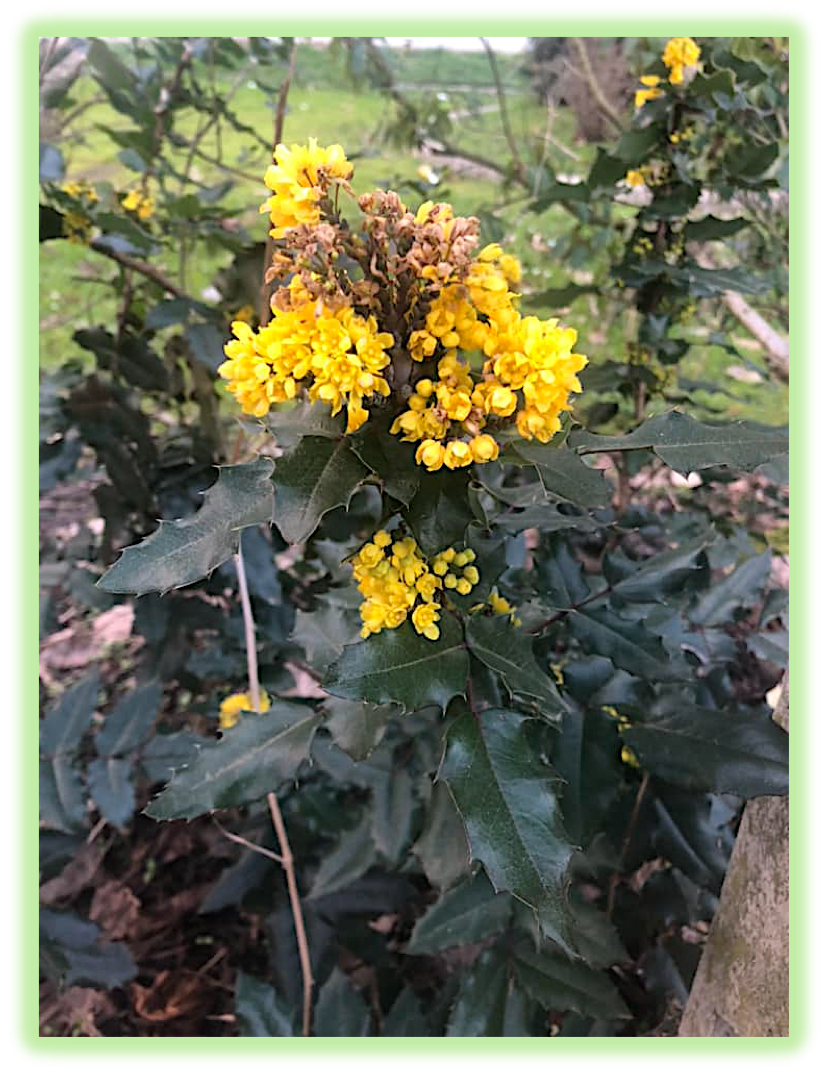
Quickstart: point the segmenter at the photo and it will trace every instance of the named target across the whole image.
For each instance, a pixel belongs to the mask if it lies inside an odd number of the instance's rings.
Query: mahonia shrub
[[[776,479],[786,464],[787,435],[749,422],[710,424],[666,405],[609,435],[594,434],[576,419],[589,374],[573,325],[523,311],[519,260],[444,202],[408,206],[390,189],[355,196],[346,150],[307,142],[276,148],[266,182],[268,308],[234,317],[213,367],[237,430],[197,511],[168,498],[167,521],[126,548],[93,590],[99,600],[133,596],[146,641],[147,679],[89,731],[100,681],[85,679],[48,713],[41,731],[47,827],[74,832],[83,826],[65,786],[94,785],[99,808],[112,808],[112,785],[139,769],[147,779],[145,816],[165,822],[213,816],[242,831],[238,853],[197,909],[202,919],[231,908],[260,916],[260,956],[236,964],[234,1014],[242,1035],[297,1036],[306,1025],[293,914],[276,855],[268,796],[275,794],[288,829],[314,979],[310,1032],[323,1036],[577,1036],[673,1032],[673,1003],[683,1002],[718,895],[744,801],[788,791],[787,735],[773,722],[767,697],[786,663],[786,597],[771,579],[771,553],[755,545],[737,515],[721,518],[707,490],[745,472]],[[636,118],[691,90],[706,50],[675,38],[646,82]],[[665,481],[664,503],[632,498],[625,477],[642,466]],[[46,913],[43,942],[68,958],[71,979],[83,978],[77,951],[60,944],[59,920]],[[172,678],[209,682],[190,721]],[[649,149],[609,165],[613,187],[634,163],[646,186]],[[147,203],[122,190],[119,208],[140,220]],[[701,488],[673,490],[672,474],[700,474]],[[261,689],[245,675],[250,649],[258,659]],[[682,226],[680,219],[656,225],[651,241]],[[162,680],[173,697],[162,715]],[[59,733],[69,714],[74,736]]]

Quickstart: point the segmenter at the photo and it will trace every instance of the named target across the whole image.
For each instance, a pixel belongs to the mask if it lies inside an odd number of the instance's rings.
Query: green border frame
[[[818,1043],[820,1024],[820,695],[819,686],[820,408],[820,37],[812,16],[802,9],[776,5],[337,4],[167,5],[139,4],[105,5],[58,4],[25,9],[15,17],[8,35],[8,206],[9,386],[5,412],[9,480],[6,501],[12,521],[6,561],[8,650],[11,672],[8,696],[8,939],[8,1036],[17,1059],[36,1068],[786,1068],[805,1062]],[[486,36],[507,36],[516,25],[538,35],[600,35],[789,36],[791,45],[793,151],[791,261],[793,304],[792,476],[795,489],[793,603],[792,868],[789,1037],[756,1039],[421,1039],[403,1049],[390,1039],[359,1039],[351,1046],[337,1039],[109,1039],[49,1039],[38,1035],[38,798],[36,709],[38,705],[38,601],[35,597],[38,578],[38,484],[35,400],[38,396],[38,368],[32,352],[32,328],[38,312],[38,36],[127,36],[149,28],[157,36],[185,36],[196,12],[199,32],[213,36],[258,35],[269,25],[286,35],[305,35],[306,28],[321,27],[330,35],[384,33],[403,34],[424,18],[451,37],[473,24]]]

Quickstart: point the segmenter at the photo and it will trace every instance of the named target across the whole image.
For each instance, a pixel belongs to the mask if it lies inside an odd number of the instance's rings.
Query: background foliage
[[[281,867],[236,840],[276,849],[264,795],[276,788],[297,862],[316,983],[316,1035],[591,1035],[672,1033],[713,914],[744,799],[787,790],[786,739],[765,701],[787,663],[785,383],[752,347],[722,299],[734,289],[780,330],[786,323],[787,43],[766,39],[701,40],[704,65],[685,97],[651,101],[632,120],[631,93],[637,74],[659,70],[662,41],[598,39],[582,45],[620,121],[582,114],[582,54],[573,40],[535,39],[529,58],[389,51],[369,39],[340,39],[322,50],[289,39],[44,40],[41,57],[41,639],[41,820],[43,1031],[62,1034],[297,1034],[301,975]],[[408,199],[447,198],[524,260],[523,308],[575,322],[590,358],[574,426],[545,446],[516,441],[501,460],[466,474],[406,472],[399,458],[368,455],[315,410],[280,414],[269,423],[281,456],[242,463],[237,413],[214,382],[231,319],[258,315],[264,252],[257,209],[278,98],[289,80],[286,140],[339,140],[356,149],[356,189],[387,183]],[[426,551],[464,540],[477,552],[482,580],[518,606],[519,630],[503,618],[471,617],[465,640],[444,628],[435,664],[405,672],[394,668],[432,655],[430,643],[400,630],[358,644],[357,597],[343,562],[381,523],[389,495]],[[273,709],[217,736],[219,701],[246,684],[243,626],[230,557],[241,538],[257,626],[261,671]],[[289,475],[323,470],[343,449],[348,463],[320,498]],[[620,185],[627,171],[647,165],[666,178],[641,199]],[[129,190],[154,200],[145,219],[122,204]],[[245,438],[270,443],[254,422],[239,422]],[[672,133],[693,127],[686,149]]]

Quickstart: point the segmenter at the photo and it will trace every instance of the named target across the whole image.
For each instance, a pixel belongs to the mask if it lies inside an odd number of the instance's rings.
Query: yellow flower
[[[428,471],[432,472],[441,468],[444,463],[445,451],[444,447],[438,442],[432,439],[425,439],[416,450],[415,459],[417,463],[425,466]]]
[[[701,53],[700,48],[691,37],[677,37],[669,40],[664,50],[663,57],[663,62],[669,69],[669,80],[671,84],[683,84],[685,70],[691,72],[697,67]]]
[[[663,90],[657,88],[661,80],[659,76],[655,75],[645,75],[640,77],[640,81],[645,88],[636,91],[635,96],[635,105],[636,109],[642,107],[644,103],[649,100],[653,100],[663,96]]]
[[[440,631],[437,625],[440,615],[440,610],[436,604],[429,602],[418,605],[412,613],[412,622],[417,632],[433,642],[440,637]]]
[[[473,437],[469,443],[470,450],[472,454],[473,460],[477,463],[483,463],[494,460],[499,456],[499,448],[498,444],[493,437],[487,434],[482,434]]]
[[[473,460],[472,454],[468,444],[459,440],[455,440],[448,443],[444,451],[443,460],[443,464],[449,468],[454,469],[467,466],[471,464]]]
[[[219,717],[221,729],[228,729],[236,725],[242,712],[250,712],[254,710],[253,704],[249,693],[235,693],[227,697],[221,702]],[[266,713],[270,707],[270,700],[266,692],[260,691],[260,713]]]
[[[140,220],[145,220],[149,218],[153,215],[155,207],[153,199],[149,196],[142,193],[137,189],[126,194],[121,200],[122,206],[128,211],[136,213]]]
[[[643,173],[638,170],[629,170],[625,177],[625,183],[632,187],[645,186],[645,179]]]
[[[343,149],[338,143],[327,147],[319,147],[316,139],[310,137],[308,145],[277,145],[274,154],[275,163],[267,169],[263,182],[274,194],[261,207],[261,212],[268,212],[273,226],[270,234],[275,238],[282,238],[287,230],[300,224],[313,225],[320,221],[320,201],[333,182],[346,184],[353,174],[353,167],[346,157]]]

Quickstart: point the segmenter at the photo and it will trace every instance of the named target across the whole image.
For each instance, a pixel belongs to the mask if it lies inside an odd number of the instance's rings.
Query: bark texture
[[[744,1037],[785,1036],[789,1035],[789,803],[787,798],[763,797],[747,803],[722,891],[719,909],[712,925],[678,1033],[687,1037],[739,1036]],[[784,729],[788,729],[789,687],[787,678],[774,717]]]

